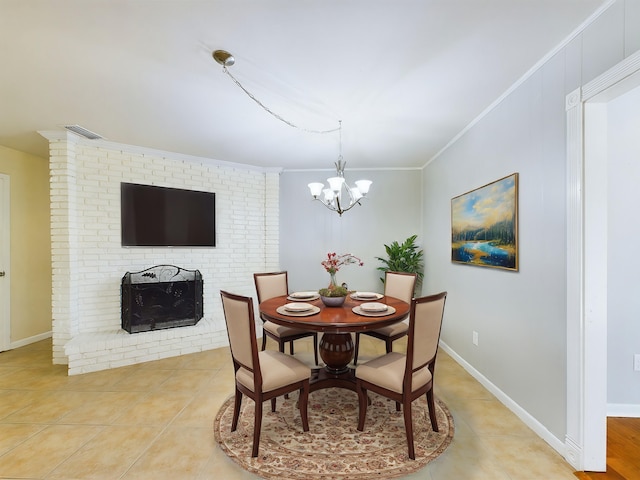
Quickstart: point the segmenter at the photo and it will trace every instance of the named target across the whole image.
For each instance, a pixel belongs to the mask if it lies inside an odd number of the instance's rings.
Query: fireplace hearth
[[[139,272],[128,272],[123,276],[121,285],[122,317],[122,328],[130,333],[136,333],[155,330],[196,325],[203,315],[203,282],[201,273],[197,270],[189,270],[173,265],[158,265]]]

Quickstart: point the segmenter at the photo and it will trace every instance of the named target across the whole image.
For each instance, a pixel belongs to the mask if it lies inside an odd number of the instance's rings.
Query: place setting
[[[316,306],[309,303],[303,302],[292,302],[281,306],[276,309],[277,312],[283,315],[292,316],[308,316],[316,314],[320,312],[320,308]]]
[[[373,292],[364,292],[356,291],[352,293],[351,292],[350,298],[354,300],[367,301],[377,300],[382,299],[384,295],[379,293]]]
[[[352,311],[358,315],[374,317],[379,316],[383,316],[390,315],[396,312],[395,308],[379,302],[367,302],[353,307]]]
[[[317,291],[301,291],[299,292],[294,292],[288,295],[287,298],[288,300],[297,301],[312,301],[321,297]]]

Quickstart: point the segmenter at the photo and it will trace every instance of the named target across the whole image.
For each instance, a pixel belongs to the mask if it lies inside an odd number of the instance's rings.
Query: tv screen
[[[185,247],[215,247],[215,193],[128,183],[121,183],[121,232],[122,246],[162,246]]]

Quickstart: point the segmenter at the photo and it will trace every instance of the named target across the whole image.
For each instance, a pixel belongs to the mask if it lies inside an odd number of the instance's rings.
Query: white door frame
[[[10,315],[10,208],[10,177],[4,174],[0,174],[0,234],[2,237],[0,240],[0,271],[5,273],[0,279],[0,351],[4,351],[9,349],[11,344]]]
[[[567,119],[567,406],[566,459],[575,469],[589,471],[606,471],[607,363],[607,139],[607,102],[640,85],[640,52],[636,52],[597,78],[569,94],[566,99]]]

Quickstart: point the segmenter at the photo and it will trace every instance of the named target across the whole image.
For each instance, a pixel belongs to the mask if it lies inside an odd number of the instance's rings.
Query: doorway
[[[607,407],[607,359],[609,265],[607,256],[609,236],[608,227],[608,179],[609,147],[607,133],[609,127],[608,103],[640,86],[640,51],[567,96],[567,417],[566,458],[577,470],[606,471]]]
[[[4,174],[0,174],[0,351],[4,351],[9,349],[11,341],[10,336],[10,177]]]

